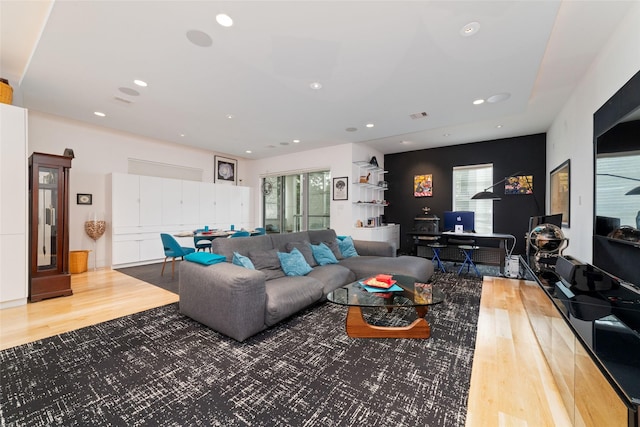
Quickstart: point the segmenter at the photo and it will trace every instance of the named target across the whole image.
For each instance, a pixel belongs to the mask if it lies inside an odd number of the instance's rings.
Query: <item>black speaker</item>
[[[570,285],[575,285],[575,275],[576,267],[584,264],[571,257],[565,257],[561,256],[556,259],[555,269],[556,273],[562,278]]]

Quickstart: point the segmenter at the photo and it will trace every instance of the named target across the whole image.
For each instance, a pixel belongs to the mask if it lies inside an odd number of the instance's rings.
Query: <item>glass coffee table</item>
[[[398,291],[391,291],[371,292],[365,289],[363,282],[367,277],[330,292],[327,296],[327,300],[338,305],[348,306],[346,321],[346,331],[348,336],[356,338],[430,338],[430,326],[424,318],[430,306],[442,303],[445,297],[442,291],[432,284],[420,283],[412,276],[392,275],[396,283]],[[407,326],[396,327],[388,326],[378,326],[369,324],[363,316],[362,307],[385,307],[389,313],[395,308],[404,307],[415,307],[418,317],[414,322]]]

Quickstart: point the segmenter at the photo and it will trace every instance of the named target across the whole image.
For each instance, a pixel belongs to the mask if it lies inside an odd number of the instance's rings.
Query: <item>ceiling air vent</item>
[[[132,102],[133,101],[117,96],[116,96],[113,98],[117,101],[127,104],[131,104]]]
[[[429,115],[425,112],[422,112],[418,113],[410,114],[410,118],[414,120],[419,119],[425,118]]]

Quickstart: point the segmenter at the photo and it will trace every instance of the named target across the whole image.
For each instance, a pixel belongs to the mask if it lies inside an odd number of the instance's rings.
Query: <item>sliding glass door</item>
[[[272,176],[263,178],[262,188],[263,196],[263,223],[268,233],[293,232],[312,229],[320,229],[329,228],[330,222],[330,176],[329,171],[321,171],[279,176]]]

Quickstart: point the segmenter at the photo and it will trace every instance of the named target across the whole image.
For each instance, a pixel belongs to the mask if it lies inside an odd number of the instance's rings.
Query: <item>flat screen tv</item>
[[[475,228],[474,223],[475,217],[475,213],[472,211],[444,211],[444,231],[455,231],[455,225],[463,225],[463,232],[474,232]]]

